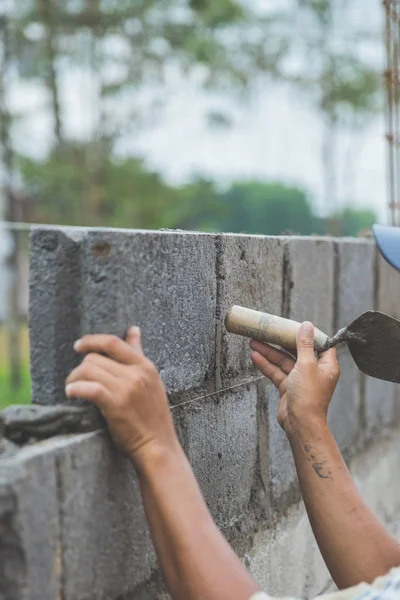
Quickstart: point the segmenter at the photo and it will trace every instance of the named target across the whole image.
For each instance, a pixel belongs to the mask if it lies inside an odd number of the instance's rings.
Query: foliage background
[[[382,64],[375,59],[384,48],[379,28],[366,28],[361,0],[267,0],[90,0],[9,0],[0,5],[0,217],[12,222],[42,223],[158,229],[163,228],[266,234],[364,235],[378,217],[375,207],[356,199],[355,170],[366,130],[383,112]],[[318,121],[321,140],[319,163],[311,168],[319,172],[322,185],[317,193],[295,177],[267,176],[267,168],[257,177],[251,169],[231,170],[228,177],[219,177],[198,169],[176,179],[152,159],[158,147],[144,153],[139,139],[151,140],[154,129],[185,132],[193,105],[200,107],[196,117],[203,130],[225,139],[222,155],[229,152],[229,136],[241,119],[248,119],[258,97],[277,88],[287,90],[293,106],[306,105]],[[28,342],[24,311],[18,304],[24,284],[21,265],[26,258],[27,241],[13,230],[0,229],[0,266],[3,270],[8,305],[0,336],[0,406],[13,401],[29,401]],[[194,95],[173,126],[169,121],[177,91]],[[163,154],[171,172],[180,138],[172,134]],[[289,135],[281,172],[293,149]],[[358,11],[357,26],[351,26],[347,15]],[[249,151],[250,140],[239,151],[244,160]],[[200,144],[199,138],[187,141],[186,148]],[[297,157],[310,152],[306,142]],[[273,109],[279,117],[279,102]]]

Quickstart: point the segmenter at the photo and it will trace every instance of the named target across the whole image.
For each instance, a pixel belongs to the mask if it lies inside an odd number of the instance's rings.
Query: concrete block
[[[399,404],[399,385],[365,376],[365,416],[367,435],[369,439],[383,434],[384,429],[396,423],[399,417],[398,410]]]
[[[334,278],[334,242],[329,239],[313,237],[291,237],[284,240],[285,254],[284,308],[286,317],[302,322],[308,320],[330,336],[333,332],[334,322],[334,310],[333,301],[335,285]]]
[[[57,497],[57,483],[54,457],[48,453],[44,446],[28,447],[9,459],[0,460],[0,600],[57,600],[60,596],[62,573],[62,563],[59,542]]]
[[[139,487],[132,464],[118,453],[110,443],[105,434],[96,433],[52,441],[52,447],[56,456],[58,475],[60,518],[60,531],[63,555],[63,599],[68,600],[99,600],[105,598],[117,598],[131,592],[150,576],[156,565],[156,561],[142,506]]]
[[[335,325],[338,329],[346,326],[362,313],[375,308],[376,262],[376,248],[374,242],[358,239],[344,239],[336,244],[338,261],[337,270],[337,279],[335,286],[337,297],[337,321]]]
[[[273,528],[261,530],[254,535],[252,547],[248,554],[250,572],[263,590],[272,597],[283,598],[296,598],[315,597],[330,577],[323,563],[318,566],[320,570],[311,574],[314,580],[310,586],[310,569],[318,564],[311,560],[315,545],[310,525],[303,504],[291,507],[286,516],[277,520]]]
[[[233,235],[222,235],[219,240],[218,265],[218,305],[217,310],[219,335],[217,341],[220,348],[219,359],[220,379],[223,386],[231,384],[244,376],[254,373],[254,369],[249,358],[249,340],[230,334],[226,331],[223,323],[226,312],[234,305],[239,305],[274,314],[281,315],[282,309],[283,255],[283,247],[281,239],[276,237]]]
[[[71,346],[80,335],[88,333],[110,333],[123,336],[131,324],[141,325],[145,351],[157,365],[169,391],[173,393],[205,386],[213,379],[215,358],[216,262],[216,249],[215,236],[203,234],[168,233],[99,229],[45,229],[34,231],[31,242],[31,293],[30,320],[32,356],[33,400],[38,403],[51,404],[64,401],[64,381],[69,372],[78,362]]]
[[[362,400],[362,375],[355,364],[348,349],[347,345],[340,345],[337,349],[337,355],[341,370],[341,376],[329,408],[328,423],[339,447],[342,452],[355,452],[357,448],[357,444],[362,438],[363,433]]]
[[[397,421],[399,417],[400,402],[399,385],[364,376],[365,400],[365,417],[367,433],[369,438],[379,435],[385,427],[389,426]],[[376,309],[380,311],[388,314],[398,319],[400,318],[400,275],[379,254],[376,261],[377,273],[377,287],[376,300],[377,304]]]
[[[335,291],[336,295],[336,310],[335,329],[337,330],[346,326],[353,320],[365,311],[374,309],[375,283],[375,270],[376,256],[374,243],[363,240],[341,240],[336,245],[337,258]],[[339,446],[342,451],[355,451],[357,440],[361,439],[364,418],[362,413],[363,393],[363,376],[358,369],[346,345],[340,345],[337,350],[341,371],[341,376],[329,412],[329,423]]]
[[[388,314],[400,320],[400,274],[378,253],[377,263],[378,273],[377,300],[377,310]]]
[[[169,391],[175,393],[195,388],[204,388],[214,376],[215,350],[216,270],[216,247],[215,236],[203,234],[140,232],[122,232],[106,230],[90,230],[86,240],[84,254],[84,288],[82,313],[82,328],[84,333],[106,331],[124,335],[129,325],[136,324],[142,328],[144,348],[147,354],[156,364]]]
[[[287,437],[277,421],[277,414],[280,397],[278,390],[267,380],[258,383],[259,415],[259,450],[260,472],[264,488],[267,492],[269,497],[267,501],[274,511],[283,512],[287,506],[299,498],[298,481],[292,453]]]
[[[62,230],[58,228],[45,227],[32,230],[30,241],[30,306],[29,315],[32,393],[33,402],[48,405],[59,403],[65,399],[64,389],[66,376],[78,363],[78,358],[73,350],[73,342],[80,336],[81,270],[81,243],[85,236],[85,230],[69,228]]]
[[[374,443],[369,445],[367,449],[352,458],[349,467],[356,485],[365,501],[371,509],[396,537],[400,540],[399,514],[400,510],[400,479],[394,476],[398,468],[398,459],[400,452],[400,430],[396,428],[388,432]]]
[[[251,515],[250,505],[257,461],[257,391],[255,385],[241,387],[205,401],[194,409],[187,409],[182,416],[184,433],[184,446],[207,503],[217,523],[229,535],[229,528],[245,530],[248,526]]]

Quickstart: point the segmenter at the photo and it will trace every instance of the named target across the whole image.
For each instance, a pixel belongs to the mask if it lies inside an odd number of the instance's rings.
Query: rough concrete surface
[[[53,448],[56,456],[59,492],[60,530],[63,558],[64,600],[98,600],[114,598],[129,592],[149,577],[156,564],[155,557],[144,514],[137,480],[131,463],[120,455],[110,444],[105,435],[99,433],[80,436],[53,442]]]
[[[337,330],[347,326],[362,313],[375,308],[375,281],[376,251],[374,243],[363,240],[351,239],[335,243],[336,257],[336,279],[335,283],[336,307],[335,329]],[[364,415],[363,403],[365,386],[364,377],[357,368],[346,344],[341,344],[337,350],[341,371],[341,376],[333,399],[330,407],[329,422],[335,437],[342,451],[347,451],[355,450],[357,442],[361,440]],[[386,385],[381,382],[380,389]]]
[[[29,322],[31,345],[30,351],[31,357],[32,398],[35,403],[49,405],[61,402],[65,399],[64,389],[66,376],[78,363],[78,358],[73,349],[73,343],[79,337],[81,329],[80,324],[81,317],[80,308],[82,300],[81,293],[81,243],[86,234],[86,230],[73,228],[63,230],[56,228],[41,228],[33,231],[31,235],[30,260],[30,299]]]
[[[379,380],[363,376],[364,380],[365,394],[365,414],[366,428],[368,437],[372,437],[383,428],[388,426],[400,417],[399,411],[400,401],[400,385],[387,382],[383,382]],[[376,309],[400,320],[400,274],[392,267],[378,254],[376,261],[377,267]]]
[[[340,345],[337,349],[337,356],[341,371],[340,378],[329,408],[328,421],[329,425],[341,451],[346,453],[355,450],[362,440],[364,421],[363,404],[363,398],[362,375],[355,364],[349,351],[347,345]]]
[[[385,260],[379,254],[377,259],[378,267],[377,305],[377,309],[394,317],[400,320],[400,277],[398,272]]]
[[[215,351],[216,274],[216,245],[215,236],[203,234],[124,232],[104,230],[91,230],[86,238],[83,251],[83,272],[84,286],[82,316],[82,333],[108,332],[123,335],[130,325],[139,325],[142,329],[143,342],[145,351],[158,367],[169,391],[180,392],[193,388],[202,388],[214,375]]]
[[[285,316],[300,322],[307,320],[312,321],[314,325],[328,335],[332,335],[334,326],[334,289],[335,285],[334,278],[334,242],[328,238],[306,238],[295,237],[284,240],[285,255],[284,305],[285,309]]]
[[[223,386],[231,384],[246,374],[254,374],[254,369],[249,358],[249,339],[229,334],[224,327],[224,318],[227,312],[233,305],[237,305],[281,316],[282,310],[283,256],[283,246],[281,238],[260,236],[230,235],[224,235],[219,237],[218,270],[218,325],[219,363],[220,381]]]
[[[216,247],[215,236],[203,234],[186,234],[94,229],[90,230],[61,229],[52,231],[47,228],[36,230],[31,237],[31,301],[30,324],[32,347],[33,400],[38,403],[49,404],[64,401],[64,379],[79,360],[73,350],[73,342],[84,333],[110,333],[123,337],[130,325],[139,325],[142,329],[144,347],[149,357],[156,362],[170,393],[206,386],[214,376],[216,291]]]
[[[38,445],[32,448],[28,447],[9,459],[0,460],[0,600],[58,600],[62,579],[61,550],[59,544],[57,493],[57,484],[54,454],[48,453],[43,446]]]
[[[253,384],[219,395],[217,399],[212,398],[200,404],[198,409],[185,411],[183,427],[185,431],[184,446],[208,505],[214,517],[223,529],[228,530],[233,527],[244,529],[248,528],[247,520],[252,519],[252,513],[250,504],[256,469],[258,437],[257,433],[257,387]]]
[[[279,395],[268,382],[253,382],[257,374],[249,361],[248,341],[226,334],[222,323],[226,310],[235,303],[300,320],[310,320],[329,335],[372,305],[395,315],[400,282],[380,265],[378,273],[374,246],[364,241],[339,241],[321,238],[288,238],[160,232],[41,228],[32,235],[31,270],[31,330],[33,393],[35,403],[56,404],[64,401],[64,379],[77,360],[71,345],[82,333],[105,332],[122,336],[131,324],[141,325],[145,351],[157,364],[175,405],[200,396],[195,403],[174,408],[174,418],[183,444],[215,519],[262,586],[271,594],[312,596],[333,586],[315,546],[305,512],[298,503],[297,479],[289,445],[275,418]],[[10,458],[0,458],[0,520],[7,534],[7,563],[1,561],[5,549],[0,543],[0,572],[14,573],[7,588],[7,600],[55,599],[74,600],[120,600],[166,598],[144,516],[137,480],[130,464],[111,446],[104,432],[52,439],[26,448]],[[362,492],[392,527],[400,515],[398,480],[394,475],[400,448],[396,437],[381,439],[399,418],[400,388],[362,377],[344,347],[339,350],[343,376],[331,408],[330,420],[341,448],[347,451]],[[252,383],[206,397],[209,393],[250,379]],[[39,595],[26,595],[27,582],[34,582]]]
[[[259,434],[260,472],[263,485],[263,489],[267,491],[269,505],[272,511],[282,511],[298,497],[298,482],[290,445],[284,432],[277,421],[277,414],[280,397],[278,390],[268,381],[263,381],[258,384],[259,414]]]

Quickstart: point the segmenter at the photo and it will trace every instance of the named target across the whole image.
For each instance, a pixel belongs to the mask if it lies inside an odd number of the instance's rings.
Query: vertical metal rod
[[[397,215],[397,209],[399,189],[399,181],[398,148],[400,127],[399,120],[399,91],[397,82],[399,69],[398,56],[398,43],[396,38],[398,37],[397,24],[397,0],[390,2],[390,21],[391,43],[392,76],[391,79],[393,103],[393,143],[394,163],[395,185],[394,196],[393,200],[394,204],[394,225],[398,226]]]
[[[399,226],[400,186],[400,90],[399,86],[400,80],[399,56],[400,48],[399,44],[400,42],[399,37],[400,33],[399,26],[399,11],[398,0],[392,1],[392,14],[391,23],[393,30],[392,34],[393,58],[393,70],[392,77],[394,94],[394,127],[395,125],[394,136],[395,166],[396,192],[395,197],[395,225]]]
[[[393,67],[392,27],[391,0],[384,0],[384,5],[386,13],[386,48],[387,62],[385,75],[387,100],[386,101],[386,136],[388,144],[387,156],[388,160],[387,174],[388,178],[388,205],[391,225],[396,225],[396,203],[397,199],[396,184],[395,153],[395,148],[397,141],[395,138],[394,125],[394,112]]]

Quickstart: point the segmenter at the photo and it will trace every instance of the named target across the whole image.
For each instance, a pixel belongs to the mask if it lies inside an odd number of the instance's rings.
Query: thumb
[[[139,327],[132,327],[127,331],[126,341],[138,354],[143,355],[144,355],[141,342],[141,331]]]
[[[316,362],[314,347],[314,325],[310,322],[304,322],[301,326],[297,338],[297,346],[298,360],[301,362]]]

